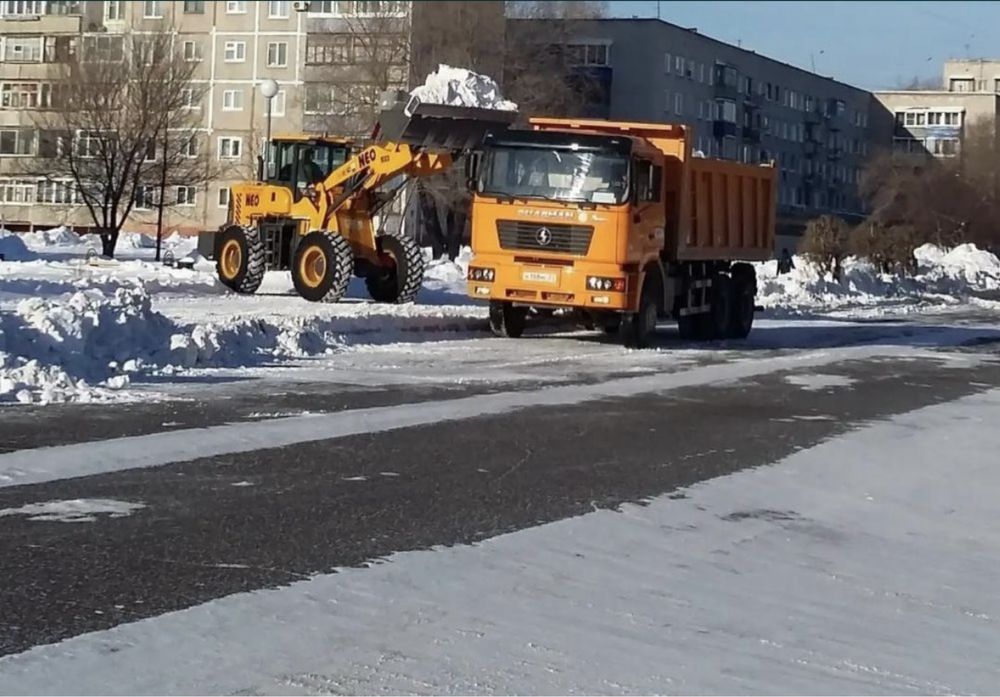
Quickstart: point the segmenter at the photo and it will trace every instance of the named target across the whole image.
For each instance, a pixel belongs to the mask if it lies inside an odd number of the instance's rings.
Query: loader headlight
[[[626,288],[626,283],[624,278],[609,278],[603,277],[587,276],[587,288],[593,290],[599,290],[621,292],[625,292]]]
[[[489,282],[493,282],[495,279],[495,269],[489,268],[469,267],[467,278],[472,281]]]

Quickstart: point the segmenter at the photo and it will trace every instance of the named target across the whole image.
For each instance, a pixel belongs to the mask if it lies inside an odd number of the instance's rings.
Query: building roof
[[[651,23],[672,29],[690,33],[708,41],[754,57],[763,59],[812,77],[821,79],[860,92],[871,93],[870,91],[835,79],[831,77],[818,74],[797,66],[768,56],[753,50],[734,45],[699,32],[695,28],[685,27],[657,18],[622,18],[615,17],[611,18],[583,18],[557,21],[570,21],[578,23]],[[555,21],[551,20],[529,18],[514,18],[513,21]]]

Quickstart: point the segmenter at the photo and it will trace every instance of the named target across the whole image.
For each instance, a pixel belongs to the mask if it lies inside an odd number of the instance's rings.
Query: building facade
[[[970,128],[980,127],[991,130],[995,137],[998,115],[1000,111],[1000,60],[983,59],[947,60],[943,66],[942,83],[945,89],[933,90],[886,90],[873,93],[879,107],[874,117],[873,127],[880,142],[891,143],[893,152],[926,155],[944,159],[960,157]]]
[[[569,49],[582,74],[599,87],[586,92],[591,98],[582,110],[587,115],[620,120],[684,123],[693,128],[693,147],[707,156],[756,163],[774,160],[780,168],[779,207],[779,231],[794,235],[807,219],[826,212],[857,219],[864,209],[856,188],[872,143],[869,122],[873,96],[868,92],[716,40],[688,29],[655,19],[575,20]],[[535,20],[518,20],[508,31],[515,34],[520,23]]]
[[[255,175],[270,112],[272,133],[326,133],[351,136],[368,134],[381,90],[422,80],[427,67],[450,42],[432,41],[443,34],[434,13],[452,12],[451,30],[463,30],[463,22],[489,28],[502,40],[504,24],[503,3],[423,3],[414,11],[411,3],[392,0],[183,0],[108,1],[0,0],[0,225],[17,230],[67,225],[82,229],[93,225],[85,208],[77,202],[70,182],[56,183],[24,177],[25,161],[41,154],[42,141],[37,116],[50,106],[51,82],[64,74],[77,51],[95,52],[108,60],[128,60],[129,42],[145,33],[170,32],[177,52],[197,64],[189,109],[198,115],[196,147],[204,149],[222,175],[206,185],[187,187],[166,194],[165,232],[193,233],[219,227],[226,219],[230,184]],[[156,212],[146,201],[133,210],[127,228],[148,233],[156,231]],[[269,104],[259,88],[264,80],[274,79],[280,88]],[[417,76],[411,50],[420,55],[424,72]]]

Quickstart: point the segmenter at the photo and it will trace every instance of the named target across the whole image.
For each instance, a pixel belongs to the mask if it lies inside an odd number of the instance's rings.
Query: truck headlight
[[[609,278],[605,277],[587,276],[587,288],[593,290],[599,290],[619,292],[625,292],[626,288],[626,283],[624,278]]]
[[[472,281],[489,282],[493,282],[495,279],[495,270],[491,268],[469,267],[467,275],[467,279]]]

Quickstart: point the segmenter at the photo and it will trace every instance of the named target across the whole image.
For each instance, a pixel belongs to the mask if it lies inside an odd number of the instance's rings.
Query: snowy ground
[[[94,244],[64,230],[55,230],[18,237],[0,233],[0,250],[8,259],[0,263],[0,401],[31,403],[115,401],[157,398],[170,391],[171,377],[238,371],[244,376],[273,372],[276,365],[322,369],[351,363],[345,354],[364,353],[418,361],[439,352],[453,363],[477,362],[477,351],[455,341],[486,338],[485,307],[465,297],[464,270],[468,259],[432,261],[418,305],[394,306],[368,302],[361,282],[354,282],[347,301],[333,306],[307,303],[294,295],[287,273],[269,273],[259,293],[248,298],[223,291],[210,264],[201,260],[194,270],[172,268],[153,262],[152,239],[128,234],[121,240],[119,261],[87,259]],[[920,273],[913,280],[880,276],[864,263],[848,262],[844,283],[823,280],[801,259],[792,275],[775,276],[775,262],[759,265],[759,301],[766,310],[752,339],[731,348],[780,348],[780,340],[792,340],[791,348],[805,348],[797,338],[806,325],[822,338],[824,322],[866,320],[990,311],[1000,306],[1000,262],[992,255],[966,245],[946,253],[930,246],[919,249]],[[523,361],[527,354],[554,363],[595,353],[594,361],[607,360],[621,370],[633,370],[657,359],[637,356],[583,334],[568,347],[556,341],[541,349],[513,341],[504,348],[481,344],[499,366]],[[193,251],[193,240],[170,236],[163,246],[177,259]],[[673,359],[683,360],[687,347],[665,344]],[[548,327],[547,332],[565,331],[568,327]]]
[[[947,404],[932,406],[838,437],[769,466],[715,479],[639,505],[599,511],[494,538],[478,544],[396,554],[378,565],[310,578],[282,588],[234,595],[183,610],[0,658],[0,692],[29,694],[483,694],[669,693],[906,694],[990,693],[996,689],[995,651],[1000,599],[994,591],[1000,545],[993,495],[1000,483],[996,461],[1000,432],[990,427],[1000,416],[1000,391],[994,390]],[[127,501],[88,507],[128,516]]]

